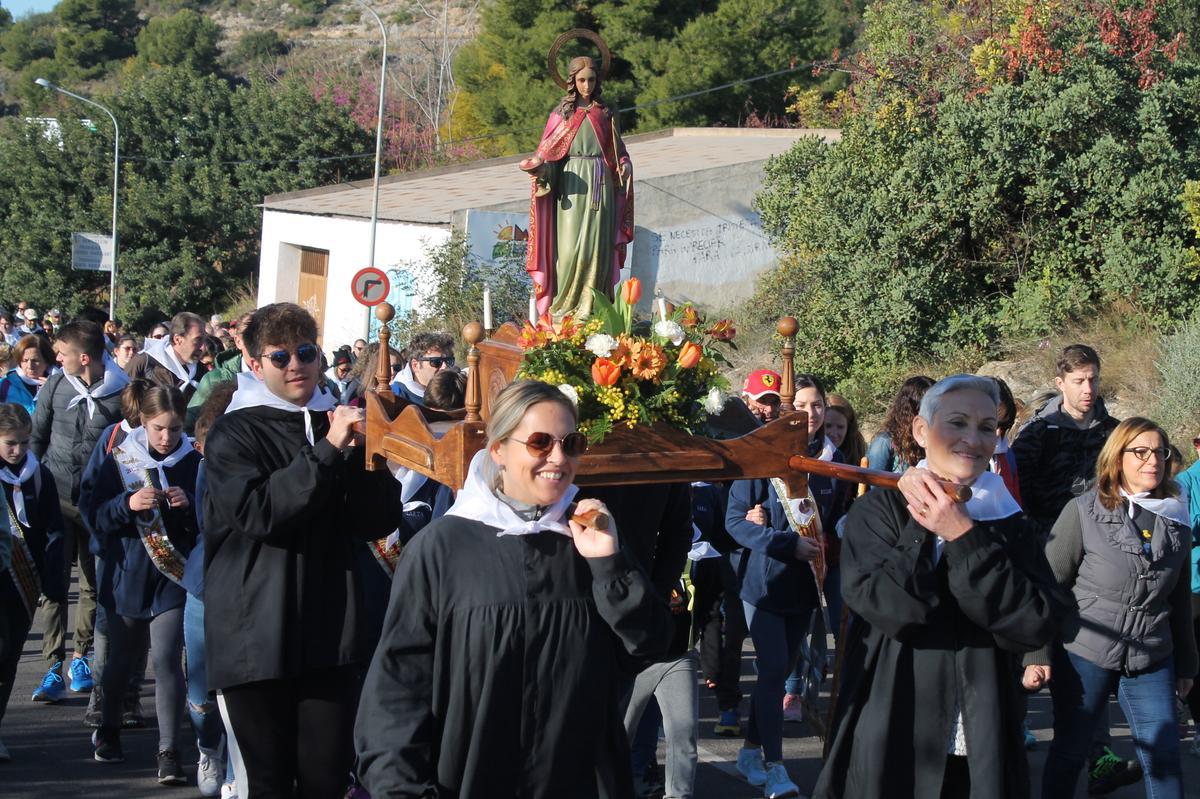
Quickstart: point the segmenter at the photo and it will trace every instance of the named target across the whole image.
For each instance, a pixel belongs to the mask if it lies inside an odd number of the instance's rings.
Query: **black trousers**
[[[344,666],[289,679],[271,680],[230,687],[218,692],[218,699],[226,724],[230,749],[240,754],[240,766],[237,770],[239,793],[257,799],[340,799],[345,795],[354,761],[353,727],[362,676],[359,666]],[[243,794],[242,785],[248,785],[249,790]]]
[[[743,607],[738,591],[737,576],[726,557],[699,560],[693,566],[693,582],[695,589],[696,626],[700,634],[701,671],[705,679],[714,683],[718,705],[721,710],[737,709],[742,697],[740,688],[742,645],[748,633]]]
[[[9,698],[11,694],[21,654],[32,623],[8,572],[0,570],[0,721],[2,721]]]

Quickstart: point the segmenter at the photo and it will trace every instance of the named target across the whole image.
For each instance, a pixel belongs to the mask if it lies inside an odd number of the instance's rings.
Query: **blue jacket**
[[[1178,483],[1187,493],[1189,498],[1189,514],[1192,527],[1191,574],[1191,593],[1200,595],[1200,460],[1175,477]]]
[[[89,490],[86,495],[81,492],[79,509],[106,560],[106,577],[112,581],[104,588],[112,593],[110,597],[101,597],[98,585],[98,601],[110,601],[104,606],[120,615],[140,619],[150,619],[168,610],[182,607],[187,596],[184,589],[163,575],[151,561],[140,538],[133,511],[129,508],[127,492],[112,454],[106,455],[89,481]],[[196,537],[195,504],[196,479],[201,457],[198,452],[193,452],[179,463],[165,470],[171,485],[182,487],[188,495],[190,506],[182,509],[163,509],[167,534],[178,551],[185,557],[190,553]]]
[[[203,535],[204,529],[204,502],[207,483],[203,459],[198,466],[195,487],[195,501],[193,506],[195,510],[197,529],[195,544],[187,559],[182,583],[185,590],[198,599],[203,600],[204,550]]]
[[[12,403],[22,405],[32,417],[35,410],[36,396],[20,378],[14,368],[0,380],[0,403]]]
[[[728,532],[744,549],[733,555],[733,564],[739,579],[742,600],[757,608],[783,615],[806,615],[816,608],[819,602],[815,580],[810,564],[796,559],[794,554],[799,535],[790,529],[782,504],[768,479],[735,481],[730,489],[725,525]],[[758,503],[762,505],[768,521],[767,527],[757,525],[745,520],[747,512]]]

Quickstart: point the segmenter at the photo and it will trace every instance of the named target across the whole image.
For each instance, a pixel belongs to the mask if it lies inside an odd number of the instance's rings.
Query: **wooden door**
[[[299,285],[297,302],[316,319],[318,334],[318,344],[322,343],[327,285],[328,263],[329,251],[301,248]]]

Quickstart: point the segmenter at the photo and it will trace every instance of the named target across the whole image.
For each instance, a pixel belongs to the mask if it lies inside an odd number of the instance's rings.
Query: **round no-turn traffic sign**
[[[355,274],[352,280],[352,294],[358,302],[368,307],[377,305],[386,299],[390,290],[390,283],[388,277],[382,270],[375,267],[366,267]]]

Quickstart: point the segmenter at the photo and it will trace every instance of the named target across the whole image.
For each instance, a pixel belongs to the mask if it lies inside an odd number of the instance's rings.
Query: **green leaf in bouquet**
[[[625,324],[624,316],[609,299],[605,293],[593,288],[593,294],[592,315],[601,319],[604,326],[602,332],[615,336],[620,334],[629,332]]]

